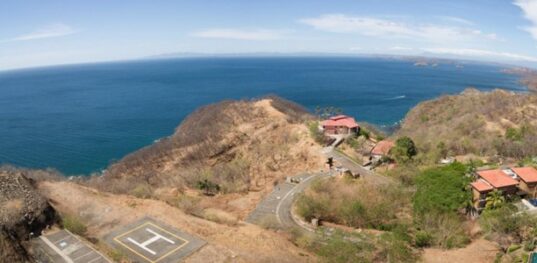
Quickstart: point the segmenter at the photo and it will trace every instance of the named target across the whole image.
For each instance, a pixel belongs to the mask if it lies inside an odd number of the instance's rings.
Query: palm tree
[[[501,191],[500,191],[496,189],[487,194],[486,200],[486,204],[485,208],[488,209],[495,209],[500,207],[504,204],[506,200]]]

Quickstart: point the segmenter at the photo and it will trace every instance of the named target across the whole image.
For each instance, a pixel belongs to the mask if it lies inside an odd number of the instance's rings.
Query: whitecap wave
[[[406,95],[399,95],[401,96],[397,96],[389,98],[383,99],[386,100],[397,100],[406,98]]]

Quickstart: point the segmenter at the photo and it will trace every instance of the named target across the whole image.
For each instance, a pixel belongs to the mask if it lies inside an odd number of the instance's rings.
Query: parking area
[[[105,237],[105,241],[111,246],[124,252],[132,261],[139,262],[148,262],[152,263],[161,262],[179,262],[183,259],[203,246],[206,242],[200,239],[157,221],[150,218],[145,218],[116,230]]]
[[[49,233],[41,236],[33,240],[33,247],[35,251],[34,254],[38,257],[38,262],[51,263],[109,263],[110,261],[100,253],[77,237],[77,236],[66,230],[61,230]]]

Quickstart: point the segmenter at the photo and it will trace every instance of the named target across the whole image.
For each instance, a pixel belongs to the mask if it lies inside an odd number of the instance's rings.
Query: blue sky
[[[537,0],[378,0],[320,1],[310,0],[232,1],[163,1],[135,0],[125,1],[103,0],[82,1],[2,0],[0,4],[0,70],[47,65],[131,59],[169,53],[194,52],[206,53],[299,52],[313,52],[365,54],[421,55],[439,57],[462,58],[537,66]]]

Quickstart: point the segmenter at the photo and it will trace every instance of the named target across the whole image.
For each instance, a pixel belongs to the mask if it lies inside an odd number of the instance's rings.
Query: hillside
[[[537,96],[529,94],[514,93],[501,90],[495,90],[491,92],[483,92],[473,89],[468,89],[458,95],[445,96],[421,103],[414,108],[408,113],[396,135],[401,136],[410,136],[422,150],[430,151],[434,150],[445,151],[451,155],[457,155],[474,154],[482,156],[493,156],[498,155],[506,157],[522,158],[537,155]]]
[[[302,172],[320,169],[322,162],[319,146],[310,138],[307,127],[304,123],[312,118],[302,107],[277,97],[269,97],[256,100],[225,101],[200,108],[185,119],[171,136],[164,138],[152,145],[131,154],[109,167],[103,177],[94,177],[89,184],[105,191],[116,193],[127,193],[145,197],[154,197],[160,199],[172,199],[189,193],[205,181],[221,191],[215,191],[229,196],[217,199],[225,204],[219,206],[242,216],[255,206],[255,200],[261,197],[243,194],[268,190],[278,181],[282,180],[287,176]],[[234,200],[241,205],[235,204],[235,209],[226,205]],[[218,206],[213,198],[210,204]]]
[[[32,183],[26,176],[24,172],[12,170],[6,170],[2,169],[0,172],[0,257],[2,262],[27,262],[29,258],[25,243],[31,235],[37,235],[46,227],[56,222],[56,213],[46,199],[37,192]]]

